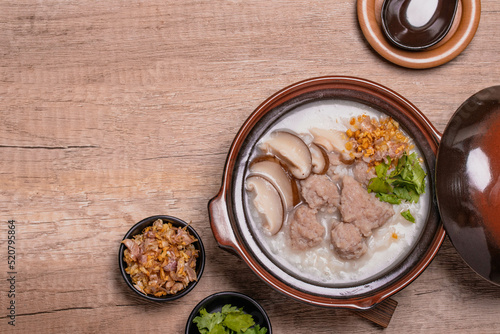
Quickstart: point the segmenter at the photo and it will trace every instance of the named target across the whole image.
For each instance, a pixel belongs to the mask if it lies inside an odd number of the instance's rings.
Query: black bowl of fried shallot
[[[168,301],[178,299],[189,293],[195,286],[201,277],[204,269],[205,261],[205,251],[201,239],[194,228],[179,218],[163,215],[159,215],[146,218],[137,223],[126,233],[119,247],[119,263],[120,271],[127,285],[135,292],[142,297],[152,301]]]

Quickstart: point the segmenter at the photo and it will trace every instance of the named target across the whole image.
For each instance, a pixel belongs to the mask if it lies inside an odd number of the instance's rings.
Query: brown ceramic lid
[[[409,51],[401,49],[395,46],[386,39],[381,26],[381,9],[383,0],[357,0],[357,14],[360,27],[364,36],[372,48],[385,59],[400,66],[417,69],[424,69],[439,66],[452,60],[465,50],[474,37],[479,24],[481,13],[481,4],[480,0],[460,0],[455,20],[449,32],[442,41],[430,48],[420,51]]]
[[[438,151],[436,173],[436,193],[440,212],[445,229],[452,243],[467,264],[480,275],[495,284],[500,284],[500,86],[495,86],[483,90],[472,96],[460,106],[445,129]]]
[[[396,47],[412,51],[422,51],[439,43],[448,33],[455,22],[455,16],[460,0],[438,0],[436,6],[434,13],[426,24],[417,26],[410,20],[408,15],[415,11],[420,14],[419,8],[426,10],[427,6],[421,5],[415,8],[411,8],[411,0],[384,0],[382,8],[381,20],[383,30],[388,40],[393,43]]]

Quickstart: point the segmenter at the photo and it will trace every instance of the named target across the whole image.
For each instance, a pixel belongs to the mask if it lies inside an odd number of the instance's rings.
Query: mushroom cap
[[[291,180],[287,173],[278,162],[270,160],[261,160],[251,164],[249,170],[249,176],[259,176],[265,179],[273,185],[280,195],[282,200],[285,211],[289,211],[296,204],[294,199],[298,198],[298,191],[296,185],[293,187],[294,180]]]
[[[299,136],[290,132],[284,131],[274,131],[267,140],[260,145],[260,149],[276,156],[285,163],[294,177],[298,179],[304,179],[311,173],[312,167],[312,160],[309,148]]]
[[[348,140],[346,134],[340,130],[316,128],[312,128],[308,131],[310,131],[313,136],[313,143],[325,148],[328,152],[335,152],[341,154],[342,161],[349,165],[352,159],[347,151],[345,147]]]
[[[262,220],[263,227],[272,235],[276,234],[282,228],[284,217],[284,212],[281,198],[276,189],[272,184],[265,179],[259,176],[251,176],[246,179],[246,184],[245,186],[248,191],[254,194],[253,202],[254,206]]]
[[[309,146],[309,148],[311,153],[312,161],[312,172],[316,174],[325,174],[327,171],[329,167],[329,160],[327,152],[320,146],[317,145],[313,143],[312,142]]]
[[[312,128],[309,130],[313,136],[313,143],[324,147],[329,151],[338,152],[336,153],[341,153],[345,151],[345,145],[347,142],[347,137],[342,131],[331,129]]]

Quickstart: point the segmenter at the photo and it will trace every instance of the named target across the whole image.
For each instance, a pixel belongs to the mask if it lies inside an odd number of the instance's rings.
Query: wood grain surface
[[[189,313],[200,300],[215,292],[232,290],[246,293],[259,301],[270,315],[274,333],[379,333],[380,328],[346,310],[319,308],[294,301],[269,288],[238,258],[218,248],[208,222],[207,202],[218,192],[227,151],[240,125],[263,100],[283,87],[306,78],[325,75],[347,75],[365,78],[392,88],[415,104],[441,132],[459,105],[478,90],[500,83],[500,1],[483,0],[480,26],[470,46],[452,62],[430,70],[409,70],[389,63],[372,50],[359,29],[355,0],[310,1],[254,0],[170,1],[2,0],[0,10],[0,332],[39,333],[104,333],[137,332],[182,333]],[[469,270],[447,239],[432,264],[416,281],[393,297],[399,304],[386,333],[498,333],[500,329],[500,290]],[[191,222],[204,241],[208,258],[202,280],[188,296],[167,304],[148,303],[133,294],[125,284],[117,269],[117,252],[121,238],[135,222],[155,214],[169,214]],[[15,326],[9,325],[8,239],[8,220],[15,220]]]

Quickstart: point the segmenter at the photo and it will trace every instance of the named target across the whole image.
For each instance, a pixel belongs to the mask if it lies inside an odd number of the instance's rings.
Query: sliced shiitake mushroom
[[[260,149],[271,154],[275,155],[286,164],[293,176],[298,179],[304,179],[311,173],[312,167],[312,160],[309,148],[301,138],[295,134],[284,131],[274,131],[267,140],[260,145]]]
[[[278,162],[270,160],[260,160],[251,164],[249,170],[251,176],[259,176],[265,179],[275,187],[282,199],[285,211],[291,210],[297,202],[295,199],[298,198],[298,189],[295,180],[291,180],[287,173]]]
[[[312,128],[310,131],[313,136],[313,143],[324,147],[327,151],[334,152],[341,154],[341,159],[344,163],[345,160],[349,164],[352,158],[346,150],[345,146],[347,142],[347,137],[342,131],[331,129]]]
[[[345,150],[345,145],[347,141],[346,135],[342,132],[338,130],[328,129],[315,128],[311,128],[310,131],[313,136],[313,142],[324,147],[328,150],[340,153]]]
[[[263,227],[272,235],[276,234],[282,227],[284,218],[284,212],[281,198],[275,187],[265,179],[259,176],[251,176],[246,179],[246,189],[254,194],[253,203],[261,218],[262,219]]]
[[[329,158],[327,152],[320,146],[313,143],[312,142],[309,146],[309,148],[311,153],[312,161],[312,172],[316,174],[325,174],[327,171],[329,167]]]

